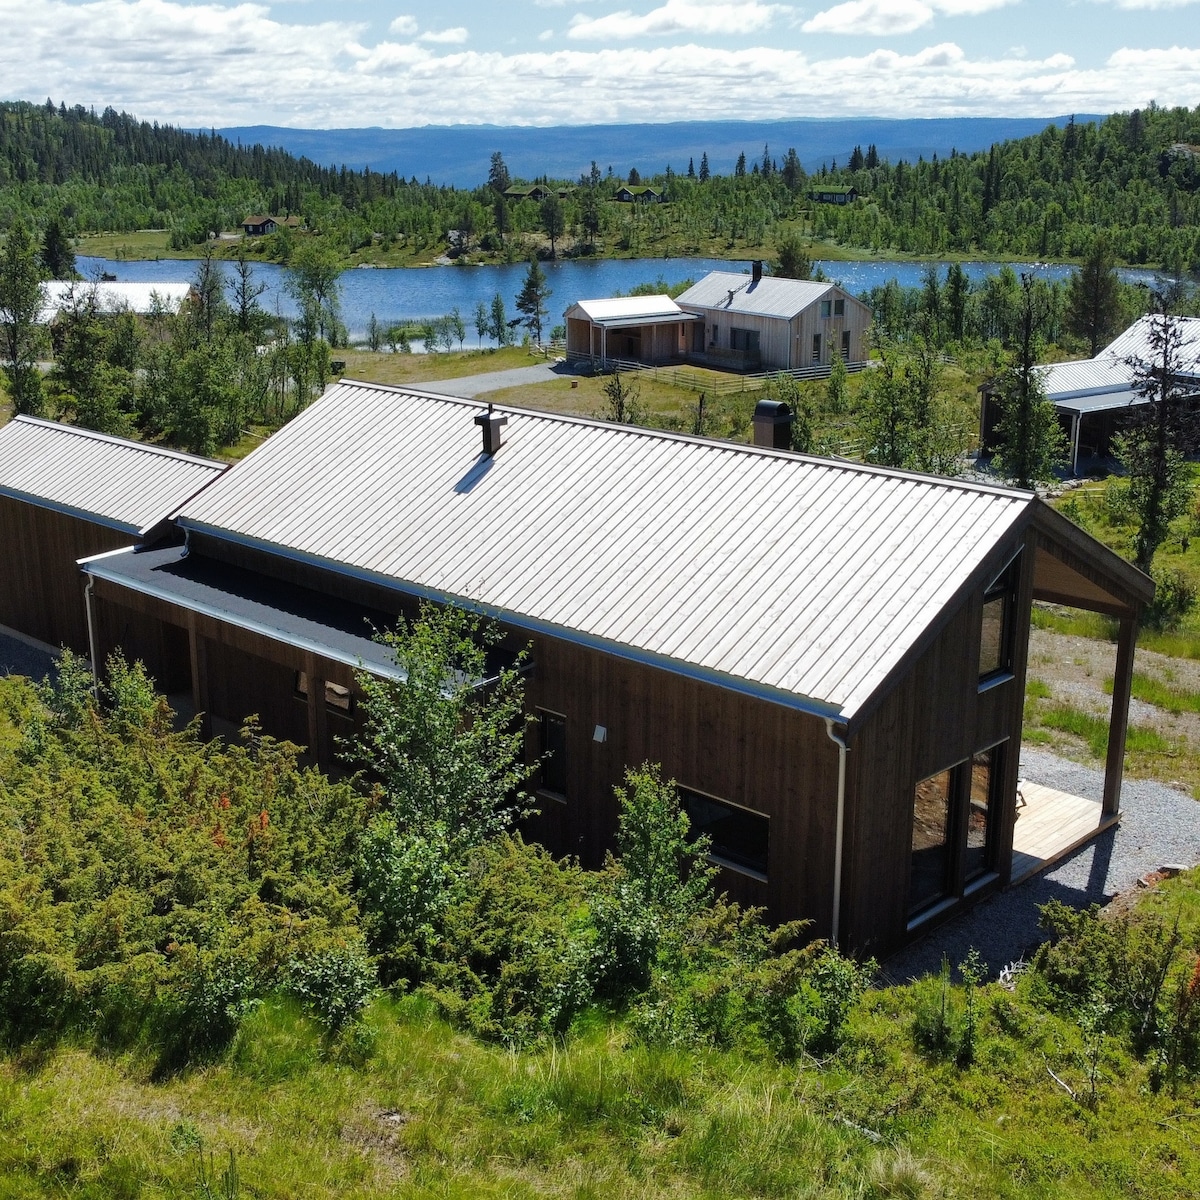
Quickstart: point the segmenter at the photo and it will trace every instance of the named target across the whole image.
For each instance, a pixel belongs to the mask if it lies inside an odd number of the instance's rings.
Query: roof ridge
[[[523,416],[693,445],[712,451],[722,450],[805,463],[818,467],[914,482],[924,482],[971,492],[989,494],[1017,499],[1031,499],[1035,493],[1000,485],[857,462],[853,460],[804,454],[643,426],[622,424],[605,420],[512,405],[498,405],[483,399],[459,397],[426,389],[343,378],[338,385],[363,387],[459,404],[478,409],[501,408],[508,414]]]
[[[12,418],[11,424],[23,423],[51,429],[56,431],[164,457],[175,458],[195,465],[223,469],[229,464],[215,460],[128,438],[124,438],[79,426],[24,414],[19,414]]]

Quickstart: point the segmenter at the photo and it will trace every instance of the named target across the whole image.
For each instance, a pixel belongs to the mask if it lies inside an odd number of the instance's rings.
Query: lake
[[[474,345],[473,315],[478,301],[488,304],[499,291],[511,316],[516,316],[514,302],[528,268],[525,262],[508,265],[443,266],[424,268],[355,268],[342,273],[341,284],[342,317],[353,339],[363,337],[372,313],[382,325],[441,316],[457,306],[469,330],[468,344]],[[639,284],[663,280],[670,286],[715,270],[750,271],[750,262],[697,258],[564,260],[543,264],[552,290],[550,326],[561,323],[563,311],[577,300],[600,298],[627,292]],[[927,263],[874,261],[819,261],[826,275],[856,295],[895,277],[903,287],[919,286]],[[102,271],[128,282],[185,281],[193,279],[197,264],[189,260],[118,261],[80,255],[77,268],[85,278],[98,278]],[[286,271],[275,264],[254,264],[255,276],[268,287],[260,301],[267,310],[294,317],[295,305],[285,288]],[[1073,267],[1050,264],[1011,264],[1016,272],[1029,271],[1049,280],[1066,279]],[[965,272],[973,282],[1002,269],[996,262],[964,262]],[[1155,272],[1127,268],[1120,273],[1127,282],[1155,282]]]

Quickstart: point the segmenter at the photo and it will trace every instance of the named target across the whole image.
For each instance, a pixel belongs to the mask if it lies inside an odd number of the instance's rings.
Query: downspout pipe
[[[834,718],[825,717],[827,736],[838,748],[838,772],[834,861],[834,873],[832,903],[830,943],[836,949],[839,944],[841,894],[842,886],[847,754],[850,747],[844,737],[836,732]]]
[[[99,698],[99,689],[98,666],[95,633],[94,610],[94,578],[90,573],[86,575],[87,580],[84,590],[85,606],[89,651],[93,678],[93,696]]]

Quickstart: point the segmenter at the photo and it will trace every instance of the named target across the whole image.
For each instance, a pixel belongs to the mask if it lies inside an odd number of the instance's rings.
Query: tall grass
[[[1200,691],[1174,686],[1158,678],[1135,671],[1132,680],[1132,694],[1133,698],[1175,715],[1189,712],[1200,713]],[[1107,694],[1112,695],[1114,680],[1110,678],[1105,681],[1104,688]]]
[[[1093,757],[1104,758],[1107,752],[1109,737],[1109,719],[1062,703],[1057,703],[1037,710],[1034,718],[1044,727],[1073,735],[1086,742]],[[1172,744],[1151,727],[1130,725],[1127,731],[1125,751],[1165,754],[1171,752]]]

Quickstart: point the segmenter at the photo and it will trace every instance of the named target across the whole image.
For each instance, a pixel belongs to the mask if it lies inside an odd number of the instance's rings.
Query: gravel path
[[[974,946],[994,975],[1004,965],[1025,956],[1044,937],[1037,926],[1037,906],[1054,897],[1075,907],[1104,902],[1159,866],[1173,862],[1191,866],[1200,862],[1200,803],[1188,794],[1155,781],[1124,779],[1120,824],[1042,873],[1008,891],[995,896],[898,953],[884,963],[884,975],[898,983],[939,969],[943,953],[956,966]],[[1103,772],[1027,746],[1021,754],[1021,777],[1097,801],[1102,800]]]
[[[451,379],[432,381],[427,385],[432,389],[450,395],[465,398],[472,398],[489,392],[511,387],[543,383],[577,373],[566,367],[565,363],[548,363]]]

